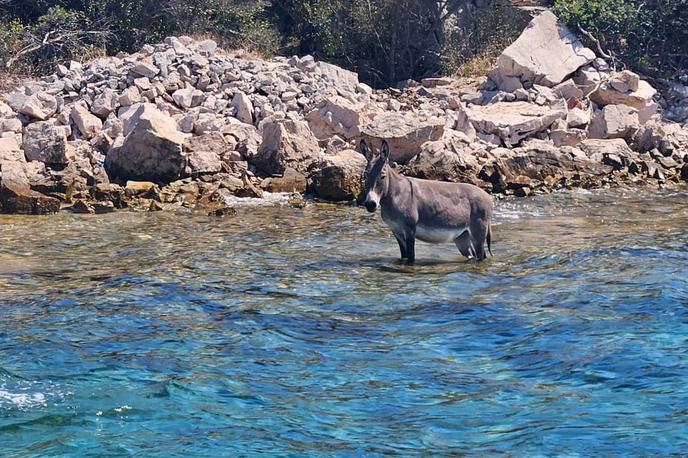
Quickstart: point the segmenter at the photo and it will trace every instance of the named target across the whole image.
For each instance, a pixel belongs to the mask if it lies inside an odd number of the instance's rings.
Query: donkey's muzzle
[[[368,212],[372,213],[376,211],[377,205],[374,201],[366,201],[364,204]]]

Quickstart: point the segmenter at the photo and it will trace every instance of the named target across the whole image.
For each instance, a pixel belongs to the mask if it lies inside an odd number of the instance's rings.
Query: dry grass
[[[0,71],[0,92],[8,92],[18,86],[19,86],[28,80],[29,78],[25,76],[5,73],[4,71]]]
[[[453,77],[460,77],[475,78],[487,75],[494,63],[496,58],[499,54],[490,52],[485,52],[470,58],[456,69]]]

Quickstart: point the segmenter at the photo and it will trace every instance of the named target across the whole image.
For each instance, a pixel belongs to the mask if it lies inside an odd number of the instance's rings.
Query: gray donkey
[[[365,174],[364,204],[367,210],[372,213],[380,206],[383,221],[390,227],[399,244],[402,259],[406,259],[409,264],[415,261],[415,238],[430,243],[443,243],[454,242],[462,255],[479,260],[486,259],[485,242],[491,255],[491,219],[493,211],[492,198],[486,192],[471,184],[445,182],[407,177],[395,171],[389,164],[389,146],[384,140],[378,153],[374,154],[363,139],[360,145],[361,151],[369,159]]]

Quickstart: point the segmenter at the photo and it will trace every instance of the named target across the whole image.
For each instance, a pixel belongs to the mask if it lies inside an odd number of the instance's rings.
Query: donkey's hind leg
[[[471,237],[472,245],[474,249],[478,260],[483,260],[487,257],[485,248],[485,244],[488,232],[488,226],[487,222],[481,219],[478,219],[471,224]]]
[[[473,248],[470,233],[467,229],[458,237],[454,241],[460,253],[464,256],[468,258],[474,257],[475,253]]]

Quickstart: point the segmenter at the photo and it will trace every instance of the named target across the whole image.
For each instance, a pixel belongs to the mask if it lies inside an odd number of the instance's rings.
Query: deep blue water
[[[0,456],[135,456],[140,457],[299,456],[686,456],[688,452],[688,194],[620,192],[560,194],[498,203],[492,259],[480,264],[463,262],[452,246],[418,245],[418,266],[398,265],[396,242],[378,219],[357,208],[311,205],[303,210],[284,208],[244,208],[236,218],[222,219],[166,214],[63,215],[47,218],[0,217]]]

